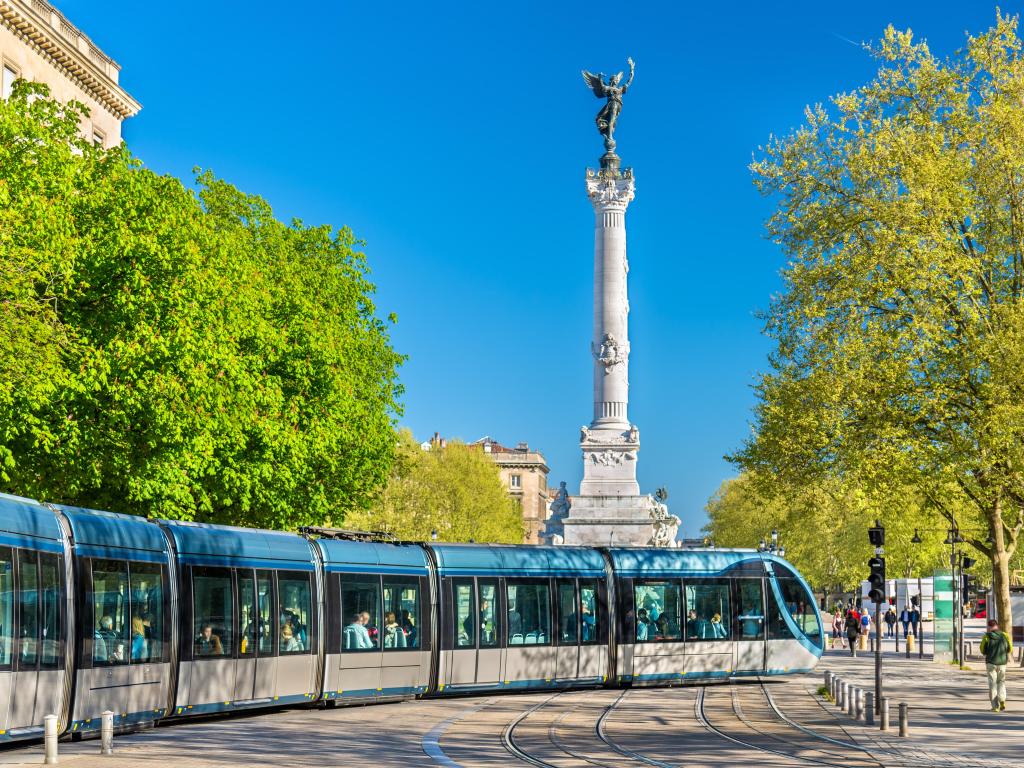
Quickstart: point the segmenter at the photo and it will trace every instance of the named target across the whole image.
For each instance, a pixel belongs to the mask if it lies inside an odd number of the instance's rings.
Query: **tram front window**
[[[774,639],[789,639],[794,637],[783,612],[788,614],[798,630],[816,646],[822,648],[822,630],[814,606],[811,602],[811,598],[801,582],[793,576],[777,576],[776,580],[782,599],[782,605],[778,605],[778,601],[774,594],[774,590],[770,590],[772,608],[769,612],[769,638]]]

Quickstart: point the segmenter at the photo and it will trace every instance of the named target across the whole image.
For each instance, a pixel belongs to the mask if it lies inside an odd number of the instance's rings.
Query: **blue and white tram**
[[[329,706],[487,691],[537,690],[608,685],[662,685],[732,677],[786,674],[812,669],[823,650],[822,622],[808,586],[788,563],[772,555],[750,551],[563,547],[382,542],[327,529],[308,529],[305,535],[139,518],[0,495],[0,741],[41,736],[43,715],[58,714],[61,732],[78,736],[98,731],[102,711],[113,710],[118,730],[146,727],[166,718],[319,702]]]
[[[812,669],[823,652],[822,622],[809,587],[786,561],[766,553],[731,550],[613,549],[609,552],[616,578],[619,622],[616,681],[633,684],[663,684],[691,680],[798,673]]]
[[[66,598],[68,539],[53,511],[32,500],[0,493],[0,742],[42,736],[44,715],[53,714],[60,716],[60,727],[65,728],[68,720],[71,665],[66,634],[72,607]]]

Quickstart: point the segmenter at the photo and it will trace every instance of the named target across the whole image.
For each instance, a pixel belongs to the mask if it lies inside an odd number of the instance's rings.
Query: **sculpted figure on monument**
[[[562,481],[550,506],[551,512],[551,518],[560,520],[566,516],[571,508],[571,502],[568,495],[565,481]]]
[[[604,367],[605,374],[609,374],[614,366],[622,362],[624,357],[621,353],[619,344],[615,338],[611,333],[606,333],[598,350],[596,350],[597,359]]]
[[[622,98],[632,83],[635,71],[635,66],[632,59],[628,58],[630,73],[627,81],[620,85],[623,76],[623,72],[613,75],[605,82],[603,73],[596,74],[583,70],[582,74],[585,82],[598,98],[604,98],[608,100],[596,117],[595,121],[600,134],[604,137],[605,148],[610,152],[614,150],[615,146],[613,135],[618,117],[621,111],[623,102]]]

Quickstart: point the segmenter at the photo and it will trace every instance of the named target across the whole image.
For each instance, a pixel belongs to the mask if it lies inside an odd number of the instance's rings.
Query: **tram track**
[[[625,766],[648,766],[652,768],[677,768],[688,765],[707,765],[706,744],[697,734],[707,732],[748,754],[760,754],[769,759],[763,765],[807,765],[834,768],[882,768],[883,764],[859,744],[823,732],[784,713],[764,683],[695,688],[659,690],[662,711],[673,709],[669,700],[693,702],[693,731],[685,732],[686,718],[660,716],[650,727],[642,715],[638,718],[634,710],[645,711],[645,699],[630,707],[624,723],[634,734],[647,733],[654,735],[650,754],[638,751],[609,732],[614,715],[621,715],[629,696],[640,691],[623,690],[609,701],[604,690],[579,694],[561,692],[547,697],[517,715],[502,728],[501,743],[505,751],[521,762],[541,768],[621,768]],[[846,733],[839,722],[821,724],[837,735]],[[689,744],[700,748],[690,755]]]
[[[737,685],[729,685],[730,708],[733,716],[729,725],[709,715],[708,688],[700,688],[695,704],[695,716],[704,728],[723,739],[743,748],[780,757],[801,765],[817,765],[838,768],[883,768],[883,764],[856,744],[831,738],[799,724],[784,716],[762,683],[748,691],[740,691]],[[848,751],[839,756],[835,755],[835,747],[841,747],[845,750],[854,750],[859,754],[851,755]],[[770,715],[766,716],[760,712],[753,714],[759,709],[767,709]],[[764,699],[764,708],[751,695]],[[823,741],[832,747],[821,746]],[[738,730],[734,723],[738,723],[742,727]]]

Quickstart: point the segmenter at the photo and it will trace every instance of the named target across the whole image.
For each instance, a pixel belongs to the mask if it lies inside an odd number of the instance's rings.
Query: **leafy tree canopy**
[[[710,522],[704,529],[719,547],[752,547],[774,529],[780,531],[780,543],[785,547],[786,555],[815,588],[830,594],[856,590],[868,574],[867,561],[874,553],[867,537],[867,529],[878,519],[886,528],[885,553],[888,579],[931,574],[934,568],[949,567],[949,548],[943,545],[942,519],[912,488],[886,493],[884,500],[874,499],[860,487],[844,487],[832,477],[799,486],[782,486],[775,477],[745,473],[736,478],[725,481],[705,507]],[[919,532],[921,544],[912,543],[915,531]]]
[[[124,148],[102,151],[77,135],[85,107],[47,99],[45,86],[18,84],[10,100],[0,103],[0,489],[47,500],[146,515],[281,528],[320,523],[367,506],[387,477],[394,451],[394,416],[400,412],[397,370],[403,359],[390,346],[387,324],[376,316],[365,258],[350,230],[277,221],[267,203],[203,171],[193,191],[174,178],[150,172]]]
[[[864,87],[807,110],[804,126],[768,144],[752,167],[757,186],[779,202],[767,230],[788,256],[784,290],[766,314],[767,331],[777,342],[770,372],[759,381],[755,435],[735,457],[742,468],[798,483],[833,479],[846,488],[861,482],[876,500],[900,488],[913,488],[927,504],[960,527],[971,545],[990,559],[1001,617],[1009,618],[1009,564],[1024,526],[1024,67],[1016,19],[999,15],[994,26],[948,60],[940,59],[910,33],[889,28],[873,52],[881,64],[877,76]]]
[[[346,526],[389,533],[405,540],[429,541],[436,530],[439,541],[457,542],[522,543],[524,535],[522,511],[501,482],[497,465],[481,451],[453,440],[444,447],[434,446],[428,451],[422,450],[409,431],[402,429],[392,476],[378,503],[368,510],[352,513],[346,521]]]

